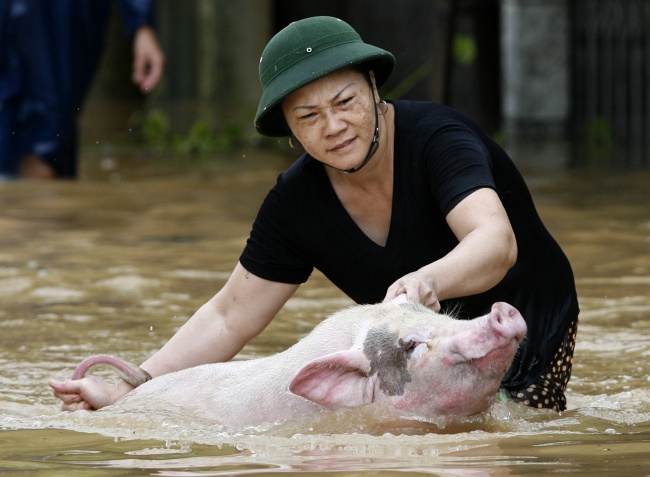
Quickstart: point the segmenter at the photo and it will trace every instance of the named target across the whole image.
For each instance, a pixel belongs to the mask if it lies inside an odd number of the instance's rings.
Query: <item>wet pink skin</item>
[[[421,372],[412,373],[415,378],[407,387],[407,393],[393,404],[396,408],[419,413],[425,412],[429,414],[463,416],[475,414],[488,409],[493,403],[503,377],[511,364],[520,343],[525,337],[527,330],[526,323],[516,308],[506,303],[495,303],[488,315],[467,321],[458,321],[436,341],[436,349],[419,364]],[[426,393],[432,389],[445,389],[444,393]],[[438,364],[429,362],[429,360],[437,360]]]
[[[245,426],[293,418],[326,410],[374,403],[428,418],[443,416],[466,416],[486,411],[493,402],[502,379],[526,333],[526,324],[517,309],[505,303],[495,303],[489,314],[470,320],[458,320],[434,312],[417,303],[389,303],[351,307],[331,316],[316,327],[310,334],[282,353],[254,360],[209,364],[150,379],[137,367],[111,356],[101,355],[84,360],[74,374],[73,379],[79,379],[94,365],[102,363],[114,366],[136,385],[143,383],[115,405],[124,409],[160,409],[232,426]]]

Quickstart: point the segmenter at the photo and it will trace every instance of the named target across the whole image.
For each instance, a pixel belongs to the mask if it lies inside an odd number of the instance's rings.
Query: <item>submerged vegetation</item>
[[[136,138],[142,144],[162,151],[201,155],[227,151],[247,144],[248,140],[246,136],[245,128],[237,122],[230,122],[220,130],[210,125],[206,120],[199,118],[184,132],[177,132],[172,130],[169,117],[162,109],[153,109],[140,117],[133,120],[135,124]]]

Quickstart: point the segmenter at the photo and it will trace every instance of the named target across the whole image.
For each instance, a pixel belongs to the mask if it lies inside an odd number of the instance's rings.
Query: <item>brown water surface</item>
[[[238,258],[261,200],[288,160],[250,151],[208,163],[101,153],[87,164],[79,181],[44,183],[0,183],[0,432],[0,471],[23,472],[27,475],[134,476],[138,475],[181,476],[262,475],[304,472],[310,475],[381,475],[426,474],[442,476],[490,476],[572,474],[626,476],[650,475],[650,221],[650,173],[526,172],[526,176],[543,219],[567,253],[574,266],[582,310],[573,376],[568,394],[569,410],[560,414],[499,402],[487,414],[442,428],[421,422],[398,429],[383,425],[376,409],[342,410],[285,423],[235,430],[146,411],[136,415],[61,412],[46,383],[49,378],[67,379],[80,359],[94,353],[111,353],[139,363],[160,347],[203,302],[220,289]],[[238,359],[273,354],[291,345],[329,313],[352,303],[316,273],[261,336],[246,347]]]

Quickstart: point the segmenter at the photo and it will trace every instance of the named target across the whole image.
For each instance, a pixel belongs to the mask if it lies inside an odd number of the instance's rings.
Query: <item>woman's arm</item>
[[[506,212],[496,192],[488,188],[483,188],[472,193],[458,204],[447,216],[446,220],[459,242],[457,246],[442,258],[402,277],[389,287],[384,301],[388,301],[403,293],[408,299],[420,302],[436,310],[440,309],[440,300],[476,294],[486,291],[500,282],[517,260],[517,243]]]
[[[280,309],[293,294],[298,286],[289,284],[269,281],[258,277],[247,271],[241,264],[237,264],[236,268],[223,288],[196,312],[160,350],[140,366],[154,376],[207,363],[228,361],[238,353],[248,341],[264,330]]]
[[[207,363],[227,361],[237,354],[247,342],[262,331],[296,290],[298,285],[273,282],[258,277],[248,272],[242,265],[238,264],[224,287],[189,319],[164,346],[141,366],[154,377],[171,372]],[[108,383],[95,377],[91,376],[79,380],[62,382],[50,381],[56,397],[62,400],[62,410],[97,409],[113,403],[133,389],[127,382]]]

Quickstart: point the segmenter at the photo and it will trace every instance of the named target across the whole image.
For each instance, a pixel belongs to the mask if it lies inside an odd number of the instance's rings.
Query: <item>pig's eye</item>
[[[423,343],[413,340],[412,341],[408,341],[404,342],[403,347],[405,353],[406,353],[407,357],[411,357],[410,356],[417,347],[418,346]]]

